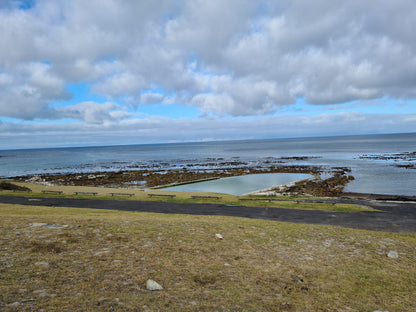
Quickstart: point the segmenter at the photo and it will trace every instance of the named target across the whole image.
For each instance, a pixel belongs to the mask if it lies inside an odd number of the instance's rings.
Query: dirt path
[[[364,199],[341,199],[337,202],[358,204],[370,206],[383,212],[366,211],[356,212],[335,212],[312,210],[236,206],[216,204],[193,204],[146,201],[131,201],[84,199],[56,198],[39,198],[35,201],[31,200],[36,197],[6,196],[0,196],[0,203],[29,205],[63,207],[86,208],[165,213],[200,215],[214,215],[253,218],[299,223],[331,225],[353,228],[382,231],[409,233],[416,233],[416,202],[384,201]]]

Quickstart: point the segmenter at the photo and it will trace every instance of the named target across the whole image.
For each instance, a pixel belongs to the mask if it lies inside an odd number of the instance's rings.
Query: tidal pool
[[[253,174],[241,176],[223,178],[215,180],[201,182],[164,188],[164,190],[179,191],[202,192],[206,192],[223,193],[237,195],[241,195],[260,190],[265,189],[284,184],[313,177],[312,175],[308,174],[284,173],[273,173],[267,174]]]

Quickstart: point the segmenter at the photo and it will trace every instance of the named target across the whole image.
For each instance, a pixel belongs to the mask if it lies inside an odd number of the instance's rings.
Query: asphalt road
[[[256,207],[236,206],[217,204],[203,204],[175,203],[148,201],[132,201],[85,199],[55,198],[48,198],[13,196],[0,195],[0,203],[60,207],[88,208],[145,212],[181,214],[229,216],[272,220],[286,222],[312,224],[331,225],[352,228],[391,232],[412,233],[416,234],[416,202],[385,201],[362,199],[341,199],[336,202],[359,204],[369,206],[382,211],[380,212],[369,211],[351,212],[333,212],[327,211]]]

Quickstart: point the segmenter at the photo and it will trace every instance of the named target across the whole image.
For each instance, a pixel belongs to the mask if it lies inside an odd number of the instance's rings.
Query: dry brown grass
[[[416,236],[356,230],[325,226],[302,225],[269,221],[226,217],[174,215],[105,211],[82,209],[16,206],[0,204],[0,310],[9,311],[282,311],[416,311],[414,296],[416,292]],[[152,292],[145,289],[146,279],[153,279],[164,287],[163,291]],[[61,229],[32,225],[42,223],[69,226]],[[394,250],[400,255],[396,260],[386,256],[389,250]],[[224,235],[224,240],[215,240],[215,232]]]

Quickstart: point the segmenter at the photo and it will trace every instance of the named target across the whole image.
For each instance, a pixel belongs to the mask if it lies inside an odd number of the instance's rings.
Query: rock
[[[66,228],[69,226],[67,225],[59,225],[44,223],[31,223],[31,227],[44,227],[52,229],[61,229]]]
[[[38,266],[44,268],[49,268],[50,264],[48,262],[42,261],[41,262],[37,262],[36,261],[35,266]]]
[[[45,290],[40,289],[38,290],[33,291],[33,294],[35,294],[42,298],[47,297],[56,297],[56,294],[50,293],[49,293]]]
[[[23,191],[32,191],[29,188],[16,185],[12,183],[6,182],[0,182],[0,190],[4,190]]]
[[[47,223],[31,223],[31,226],[34,227],[42,227],[47,225]]]
[[[38,289],[40,290],[36,290],[32,292],[37,295],[38,295],[43,298],[44,297],[48,296],[48,293],[44,290]]]
[[[216,235],[215,233],[215,238],[220,240],[224,238],[223,237],[222,235],[217,233]]]
[[[147,279],[146,286],[147,290],[155,291],[158,290],[163,290],[163,287],[161,285],[154,281],[150,279],[148,281]]]
[[[110,250],[104,250],[102,251],[98,251],[93,254],[96,256],[100,256],[105,254],[109,254],[110,252]]]
[[[69,226],[67,225],[61,225],[50,224],[46,225],[47,228],[54,229],[61,229],[66,228]]]
[[[20,303],[18,302],[14,302],[7,305],[10,307],[16,307],[20,305]]]
[[[389,251],[387,255],[387,257],[395,259],[399,257],[396,251]]]

